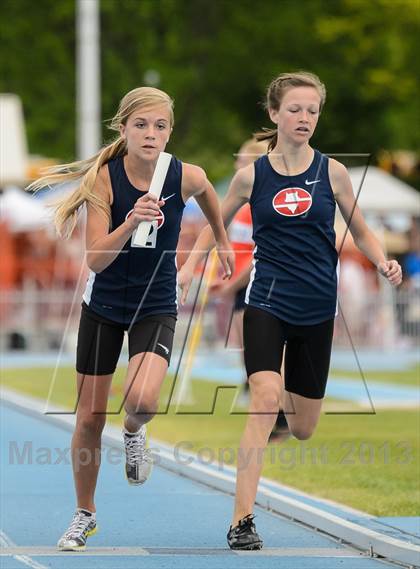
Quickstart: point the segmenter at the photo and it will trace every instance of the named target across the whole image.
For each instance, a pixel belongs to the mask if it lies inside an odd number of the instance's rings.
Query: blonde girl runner
[[[152,460],[146,445],[146,424],[157,412],[159,394],[169,364],[176,321],[177,303],[175,254],[185,202],[194,195],[212,227],[225,277],[229,277],[233,269],[233,260],[220,212],[217,196],[204,171],[197,166],[172,158],[159,201],[148,190],[158,157],[168,143],[174,123],[173,102],[165,92],[151,87],[140,87],[129,92],[122,99],[110,127],[119,133],[115,140],[90,159],[57,167],[31,185],[29,189],[37,189],[55,183],[80,180],[78,187],[56,210],[56,225],[60,235],[69,236],[75,226],[80,208],[87,204],[86,253],[90,275],[84,292],[77,347],[77,381],[78,399],[76,425],[72,441],[72,460],[77,502],[77,508],[69,527],[57,543],[60,550],[79,550],[85,548],[87,537],[97,532],[94,497],[100,461],[101,434],[105,424],[108,395],[126,331],[129,343],[129,362],[124,387],[124,408],[126,413],[123,433],[126,455],[126,474],[129,484],[143,484],[151,472]],[[145,247],[135,247],[130,240],[141,221],[153,222]]]

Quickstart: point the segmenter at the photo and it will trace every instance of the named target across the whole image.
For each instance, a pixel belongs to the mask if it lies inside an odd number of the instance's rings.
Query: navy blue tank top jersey
[[[97,274],[91,271],[83,297],[84,301],[94,312],[116,322],[127,325],[144,317],[154,314],[177,314],[176,281],[177,274],[176,253],[184,204],[181,193],[182,171],[182,163],[173,156],[160,197],[165,200],[157,220],[153,221],[145,248],[133,246],[131,237],[116,258],[107,268]],[[147,193],[136,188],[130,182],[125,171],[123,157],[119,156],[108,162],[113,195],[113,202],[111,206],[111,222],[110,233],[123,223],[131,212],[136,201]]]
[[[280,175],[273,168],[266,154],[255,162],[255,178],[250,200],[253,225],[253,238],[256,245],[254,252],[254,266],[247,292],[246,303],[270,312],[286,322],[297,325],[314,325],[333,318],[336,312],[337,296],[337,254],[335,246],[334,220],[335,216],[335,200],[328,176],[328,157],[315,150],[313,160],[308,170],[298,175],[290,176]]]

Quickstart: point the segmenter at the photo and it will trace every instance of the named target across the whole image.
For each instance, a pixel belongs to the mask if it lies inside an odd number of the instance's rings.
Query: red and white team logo
[[[293,188],[287,188],[278,192],[273,199],[273,207],[278,214],[290,217],[299,216],[305,213],[311,208],[312,202],[312,195],[303,188],[295,187]]]
[[[144,248],[156,248],[157,242],[158,231],[163,225],[165,221],[165,217],[163,211],[160,209],[157,217],[152,221],[148,237]],[[131,244],[132,247],[139,247],[138,245],[134,244],[134,240],[135,232],[134,232],[132,237]],[[126,214],[126,219],[133,213],[133,209]]]
[[[156,222],[157,220],[157,229],[161,229],[159,228],[164,224],[165,220],[165,218],[164,214],[162,210],[159,210],[159,213],[155,220]]]
[[[165,218],[163,211],[160,209],[159,208],[159,213],[157,217],[155,219],[153,223],[154,224],[156,225],[156,221],[157,223],[156,229],[158,229],[164,224]],[[125,219],[127,220],[132,214],[133,213],[133,209],[127,213],[127,214]]]

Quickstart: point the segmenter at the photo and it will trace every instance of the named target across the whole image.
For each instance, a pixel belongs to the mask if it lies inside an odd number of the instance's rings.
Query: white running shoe
[[[131,433],[124,429],[123,431],[126,456],[126,476],[129,483],[135,485],[143,484],[147,480],[151,473],[153,462],[150,450],[146,448],[146,425],[143,425],[137,433]]]
[[[82,508],[78,508],[75,513],[68,529],[59,540],[57,544],[58,549],[64,551],[76,551],[85,549],[87,537],[97,533],[96,514]]]

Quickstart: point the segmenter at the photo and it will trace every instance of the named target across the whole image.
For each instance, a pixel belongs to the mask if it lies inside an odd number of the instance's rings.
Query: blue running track
[[[233,505],[233,497],[156,466],[149,481],[142,487],[131,487],[126,483],[121,455],[103,459],[96,498],[99,533],[89,539],[86,552],[56,552],[55,543],[70,521],[74,508],[74,491],[68,450],[72,433],[42,417],[37,417],[2,403],[1,410],[1,549],[0,565],[2,569],[16,569],[25,567],[67,569],[77,568],[126,569],[136,568],[207,569],[258,569],[262,568],[291,569],[372,569],[390,566],[382,561],[370,558],[325,536],[259,508],[255,511],[258,530],[264,539],[265,547],[261,552],[235,553],[227,548],[225,536]]]

